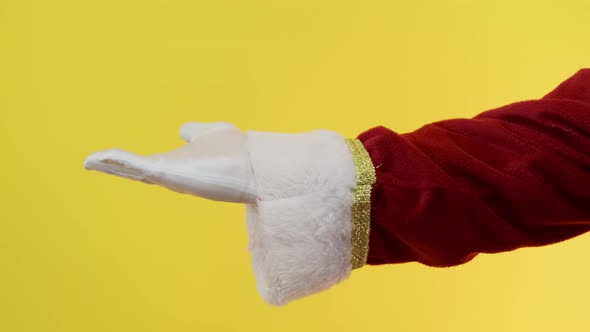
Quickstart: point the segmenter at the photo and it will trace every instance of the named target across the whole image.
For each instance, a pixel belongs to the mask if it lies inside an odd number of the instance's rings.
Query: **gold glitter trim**
[[[357,139],[345,139],[346,143],[352,153],[353,161],[357,174],[357,186],[353,189],[352,220],[352,256],[351,261],[352,269],[360,268],[366,264],[368,255],[369,246],[371,198],[371,190],[376,180],[375,168],[369,155],[361,141]]]

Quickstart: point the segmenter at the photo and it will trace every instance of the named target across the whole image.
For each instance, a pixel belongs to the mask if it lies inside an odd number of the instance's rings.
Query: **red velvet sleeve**
[[[415,261],[432,266],[450,266],[465,263],[480,253],[494,253],[512,250],[521,247],[546,245],[568,239],[590,230],[590,69],[583,69],[540,100],[519,102],[485,112],[471,119],[454,119],[429,124],[411,133],[399,134],[383,127],[372,128],[359,136],[375,165],[377,180],[371,194],[371,226],[368,264],[397,263]]]

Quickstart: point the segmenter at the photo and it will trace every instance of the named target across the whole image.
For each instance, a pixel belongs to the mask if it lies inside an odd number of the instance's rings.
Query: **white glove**
[[[159,185],[177,192],[189,194],[213,200],[242,203],[252,203],[256,201],[256,184],[247,148],[247,135],[232,124],[221,122],[216,123],[188,123],[182,126],[180,134],[187,144],[177,149],[168,152],[146,156],[142,156],[119,149],[113,149],[96,152],[87,157],[84,163],[85,168],[151,184]]]
[[[343,137],[338,133],[324,130],[293,134],[262,132],[243,132],[231,124],[220,122],[216,123],[187,123],[181,129],[180,134],[187,144],[173,151],[143,157],[120,149],[114,149],[93,153],[84,161],[85,168],[165,187],[174,191],[221,201],[246,203],[246,218],[249,236],[249,245],[258,290],[266,302],[276,305],[283,305],[295,299],[324,290],[347,278],[352,268],[352,190],[356,186],[357,176],[352,154]]]

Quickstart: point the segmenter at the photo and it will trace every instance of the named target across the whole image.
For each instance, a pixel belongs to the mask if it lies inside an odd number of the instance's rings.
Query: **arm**
[[[244,132],[227,123],[185,125],[180,132],[188,144],[171,152],[149,156],[139,156],[119,149],[93,153],[85,162],[86,168],[166,187],[172,190],[210,199],[247,204],[249,243],[258,290],[266,302],[278,305],[324,290],[346,279],[352,270],[367,264],[401,263],[414,261],[433,266],[450,266],[465,263],[480,253],[502,252],[526,246],[537,246],[562,241],[590,230],[590,68],[579,72],[541,100],[521,102],[483,113],[472,119],[455,119],[429,124],[411,133],[399,134],[381,126],[362,133],[357,139],[346,139],[336,132],[325,130],[296,134]]]
[[[479,253],[492,253],[512,250],[520,247],[545,245],[565,240],[590,230],[590,70],[586,69],[579,72],[541,100],[520,102],[483,113],[472,119],[455,119],[429,124],[414,132],[400,135],[380,126],[359,135],[377,167],[377,182],[373,189],[370,246],[368,264],[378,264],[416,261],[432,266],[450,266],[467,262]]]

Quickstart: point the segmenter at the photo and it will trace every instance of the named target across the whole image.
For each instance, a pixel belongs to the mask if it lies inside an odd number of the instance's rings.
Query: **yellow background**
[[[186,121],[231,121],[243,129],[288,132],[327,128],[351,137],[374,125],[384,125],[403,133],[435,120],[469,116],[514,101],[540,97],[590,61],[590,2],[584,1],[305,1],[55,0],[48,1],[2,0],[0,7],[0,181],[0,332],[167,331],[590,331],[588,307],[590,296],[590,235],[553,246],[480,257],[458,268],[435,269],[413,264],[364,268],[354,272],[349,280],[330,290],[277,309],[264,304],[257,293],[251,269],[243,206],[212,202],[82,169],[84,157],[95,150],[118,147],[142,153],[161,152],[181,145],[177,129]]]

